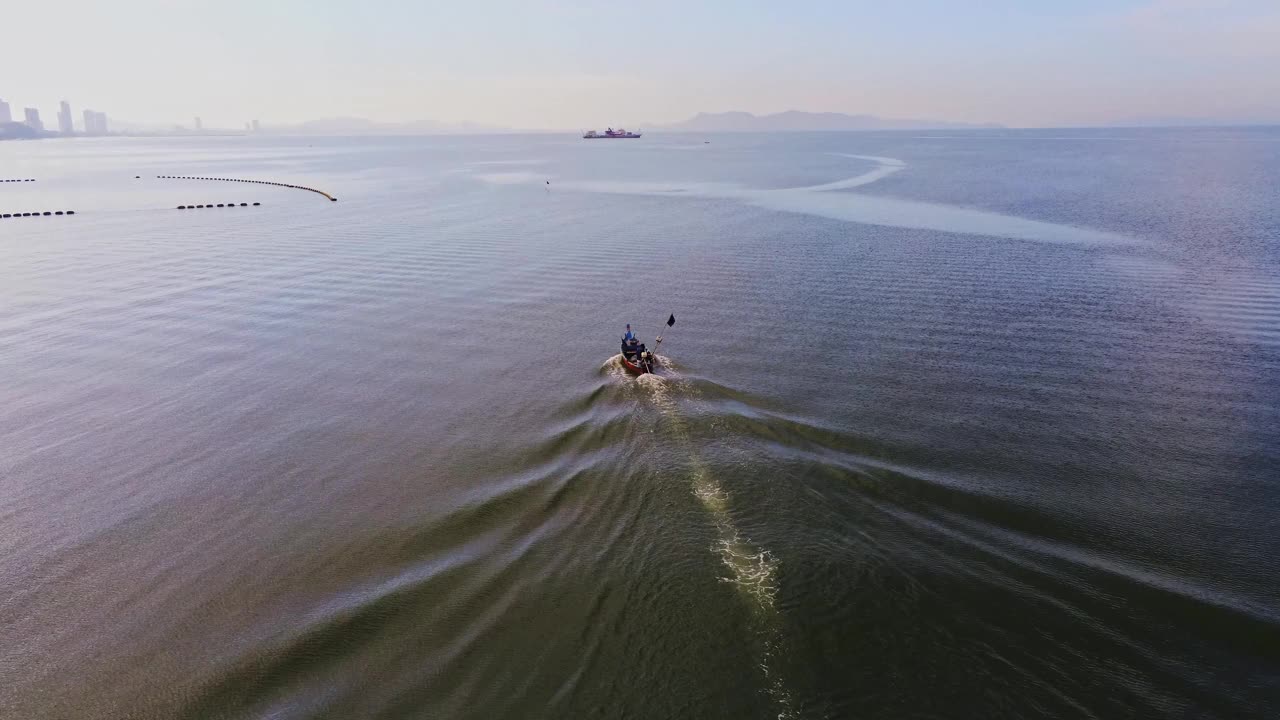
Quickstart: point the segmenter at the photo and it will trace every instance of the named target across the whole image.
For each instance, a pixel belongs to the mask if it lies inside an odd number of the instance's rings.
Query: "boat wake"
[[[600,369],[602,373],[615,380],[621,381],[635,379],[641,379],[651,376],[643,375],[637,377],[627,370],[622,361],[623,356],[619,353],[614,355],[609,358],[601,365]]]
[[[477,178],[491,184],[500,185],[515,185],[535,183],[542,183],[545,179],[546,175],[523,171],[512,170],[505,172],[489,172],[477,174]]]
[[[627,370],[623,364],[621,354],[616,354],[605,360],[600,367],[601,372],[612,378],[622,380],[634,380],[642,385],[650,383],[660,383],[664,382],[663,376],[649,373],[638,376]],[[668,357],[654,353],[652,362],[659,368],[673,373],[675,365]]]
[[[834,153],[835,156],[876,162],[879,167],[866,173],[846,179],[824,184],[794,189],[813,192],[843,190],[870,184],[903,170],[907,166],[903,161],[893,158],[840,153]]]
[[[693,390],[680,376],[669,374],[665,376],[653,374],[640,375],[637,379],[639,384],[650,391],[652,401],[667,420],[666,426],[689,458],[691,491],[706,511],[717,534],[711,549],[729,573],[721,579],[733,585],[746,601],[754,623],[754,632],[761,645],[758,666],[765,677],[767,690],[776,707],[778,720],[787,720],[798,716],[792,696],[783,681],[778,667],[783,641],[781,619],[776,604],[779,562],[773,554],[753,541],[738,528],[731,513],[731,496],[694,449],[691,433],[672,394],[673,389]],[[664,359],[663,366],[670,370],[670,365]]]
[[[1048,243],[1095,245],[1129,245],[1138,243],[1136,239],[1111,232],[1029,219],[989,211],[930,202],[864,195],[844,191],[869,185],[906,169],[908,164],[896,158],[836,153],[842,157],[875,163],[874,169],[855,176],[819,185],[776,189],[757,189],[731,183],[702,182],[564,181],[556,182],[559,188],[596,193],[665,196],[675,194],[693,198],[733,200],[764,209],[815,216],[862,224]],[[531,173],[489,173],[477,175],[479,179],[496,184],[521,184],[542,182],[542,178]]]

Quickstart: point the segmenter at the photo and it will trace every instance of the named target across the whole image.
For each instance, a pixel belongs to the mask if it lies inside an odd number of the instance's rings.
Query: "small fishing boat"
[[[644,344],[633,339],[628,342],[624,337],[621,348],[621,358],[623,366],[630,372],[637,375],[641,375],[654,372],[657,366],[656,349],[664,339],[659,335],[655,343],[655,351],[649,351]],[[676,323],[673,313],[666,323],[667,327],[671,327]],[[628,325],[628,333],[630,333],[630,325]]]
[[[634,349],[630,349],[624,343],[622,357],[622,362],[625,368],[634,374],[640,375],[653,372],[656,362],[652,352],[646,350],[644,344],[640,344]]]

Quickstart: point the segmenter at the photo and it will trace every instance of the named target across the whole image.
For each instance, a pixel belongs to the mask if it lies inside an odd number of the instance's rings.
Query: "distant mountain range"
[[[446,123],[429,120],[422,120],[405,123],[384,123],[356,117],[339,117],[322,119],[284,126],[263,126],[261,133],[268,134],[308,135],[426,135],[449,134],[476,134],[510,132],[508,128],[492,126],[469,122],[455,123]]]
[[[1003,128],[998,123],[977,124],[930,120],[882,118],[870,115],[852,115],[830,112],[814,113],[798,111],[788,111],[769,115],[756,115],[746,112],[701,113],[686,121],[668,125],[648,125],[647,129],[674,131],[737,132],[839,131],[858,130]]]

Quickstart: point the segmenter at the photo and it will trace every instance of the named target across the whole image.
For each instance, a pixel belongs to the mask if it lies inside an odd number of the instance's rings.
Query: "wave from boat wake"
[[[779,611],[776,604],[779,562],[773,554],[755,542],[738,528],[730,511],[731,499],[729,492],[715,476],[694,447],[690,430],[673,395],[673,389],[688,391],[693,387],[671,370],[669,362],[659,358],[668,375],[647,374],[637,377],[637,383],[649,392],[651,400],[664,416],[669,433],[689,458],[691,491],[705,510],[715,529],[717,538],[711,549],[728,571],[728,576],[723,579],[733,585],[746,601],[755,625],[754,630],[761,645],[758,667],[765,676],[768,694],[775,704],[779,720],[799,717],[794,702],[778,668],[783,638]]]

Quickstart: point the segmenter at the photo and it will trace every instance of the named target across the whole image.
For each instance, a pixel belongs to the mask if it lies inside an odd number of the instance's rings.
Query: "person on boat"
[[[625,333],[622,337],[621,349],[624,356],[632,356],[636,351],[635,346],[638,341],[631,329],[630,324],[627,324]]]

